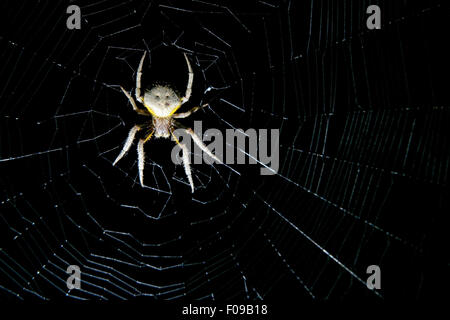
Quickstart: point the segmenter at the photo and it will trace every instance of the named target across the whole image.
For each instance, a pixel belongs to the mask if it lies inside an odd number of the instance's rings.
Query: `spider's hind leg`
[[[138,101],[142,101],[141,92],[141,83],[142,73],[143,63],[147,52],[145,51],[144,51],[139,64],[136,76],[136,85],[135,94],[136,98]]]
[[[194,74],[188,57],[187,56],[185,52],[184,55],[187,64],[188,70],[188,82],[186,90],[185,95],[181,100],[182,105],[183,104],[189,101],[191,95],[193,82],[193,78]]]
[[[121,86],[120,87],[122,91],[126,96],[129,100],[133,108],[133,110],[139,114],[147,116],[150,116],[150,114],[145,110],[140,109],[136,104],[136,103],[131,95]]]
[[[186,112],[180,113],[175,113],[173,116],[173,118],[185,118],[189,116],[193,113],[199,110],[204,108],[210,104],[206,103],[201,106],[197,106]]]

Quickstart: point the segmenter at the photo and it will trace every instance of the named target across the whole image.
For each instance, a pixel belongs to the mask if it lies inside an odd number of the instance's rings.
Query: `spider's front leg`
[[[194,193],[194,185],[191,170],[189,156],[189,151],[185,144],[180,143],[179,141],[171,130],[171,134],[174,139],[179,146],[180,146],[182,150],[182,154],[183,164],[185,171],[187,177],[190,184],[192,193]]]
[[[212,158],[219,163],[223,164],[223,162],[212,153],[203,142],[201,138],[190,128],[183,125],[176,121],[173,122],[175,126],[184,130],[191,136],[194,143],[198,145],[202,151],[209,155]]]
[[[152,136],[154,132],[154,129],[152,129],[145,139],[140,139],[137,146],[138,160],[138,167],[140,183],[143,188],[144,186],[144,172],[145,158],[144,145]]]
[[[128,134],[128,136],[121,151],[113,163],[113,166],[115,166],[118,161],[127,153],[130,148],[132,144],[136,134],[141,128],[141,126],[137,125],[135,125],[135,126],[131,128]]]
[[[137,146],[138,160],[138,167],[140,183],[143,188],[144,184],[144,174],[143,174],[145,159],[144,147],[144,143],[145,143],[143,139],[140,139]]]
[[[176,142],[182,149],[183,164],[185,171],[186,175],[189,181],[191,188],[193,194],[194,191],[194,187],[191,170],[189,156],[189,151],[185,144],[179,142],[179,141],[174,134],[172,130],[171,132],[173,137]],[[192,138],[195,143],[207,154],[212,158],[218,162],[223,164],[223,162],[212,153],[198,136],[194,133],[192,129],[185,126],[175,121],[174,122],[174,127],[180,128],[186,131]]]

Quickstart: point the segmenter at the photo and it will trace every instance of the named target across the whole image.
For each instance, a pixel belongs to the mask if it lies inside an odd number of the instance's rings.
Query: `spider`
[[[145,158],[144,145],[154,135],[155,138],[170,138],[171,135],[182,150],[182,157],[184,169],[193,193],[194,189],[189,157],[189,151],[185,144],[179,142],[173,132],[175,128],[180,128],[186,131],[192,138],[195,143],[207,154],[219,163],[222,163],[206,146],[198,136],[194,133],[192,129],[184,126],[173,119],[189,117],[193,113],[207,106],[208,104],[195,107],[186,112],[180,113],[175,113],[184,103],[188,102],[191,95],[194,74],[187,55],[184,52],[188,70],[188,79],[187,88],[184,97],[180,98],[174,90],[168,86],[157,85],[146,91],[141,97],[141,82],[143,62],[146,56],[146,50],[140,61],[136,77],[136,83],[135,96],[138,102],[144,105],[145,109],[138,107],[131,94],[121,86],[120,87],[123,92],[129,100],[132,106],[134,111],[141,115],[152,117],[146,123],[133,126],[130,130],[127,138],[121,151],[113,163],[113,167],[128,152],[134,140],[136,133],[143,129],[147,129],[145,137],[140,139],[137,145],[138,163],[139,177],[141,186],[144,187],[144,162]]]

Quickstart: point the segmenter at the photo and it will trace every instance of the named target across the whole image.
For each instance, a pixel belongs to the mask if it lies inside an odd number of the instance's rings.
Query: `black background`
[[[1,216],[0,295],[12,300],[16,292],[22,299],[64,299],[67,264],[79,264],[92,285],[83,286],[86,292],[70,292],[75,296],[94,299],[133,299],[147,293],[158,299],[257,300],[260,295],[267,301],[280,300],[310,301],[316,299],[350,300],[431,299],[443,297],[440,292],[448,272],[448,250],[445,217],[448,213],[449,123],[447,24],[450,12],[438,1],[377,1],[382,11],[382,30],[366,30],[365,1],[313,1],[271,1],[276,7],[255,1],[214,3],[180,1],[161,2],[111,1],[95,2],[75,1],[82,9],[82,30],[66,30],[67,3],[3,1],[1,13],[6,26],[1,32],[0,159]],[[179,92],[184,92],[187,78],[183,47],[189,54],[195,72],[193,94],[182,110],[209,101],[212,110],[201,111],[182,121],[187,125],[202,119],[204,128],[280,128],[280,175],[259,176],[259,166],[233,165],[239,176],[223,166],[194,165],[196,193],[192,196],[182,167],[171,163],[172,141],[154,140],[146,145],[147,158],[163,168],[170,184],[170,195],[142,188],[138,185],[135,148],[115,167],[111,166],[131,125],[145,120],[135,114],[117,85],[133,90],[135,73],[143,49],[150,52],[144,66],[143,87],[159,82],[169,83]],[[365,282],[367,265],[381,265],[383,285],[378,297],[347,271],[347,267]],[[164,180],[157,167],[146,165],[146,183],[152,186]],[[173,292],[145,286],[144,282],[156,284],[183,283],[183,289]],[[161,220],[146,218],[140,211],[123,207],[131,203]],[[166,266],[181,263],[183,267],[156,271],[147,265]],[[128,292],[113,285],[123,286],[111,273],[129,283]],[[243,112],[222,102],[222,98],[242,108]],[[133,237],[112,235],[111,230],[127,233]],[[220,37],[227,45],[206,31],[205,27]],[[204,93],[209,86],[220,88]],[[321,247],[338,260],[337,264]],[[329,120],[328,130],[322,125]]]

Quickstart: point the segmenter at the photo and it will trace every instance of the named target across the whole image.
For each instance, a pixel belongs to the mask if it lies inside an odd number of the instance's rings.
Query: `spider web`
[[[430,297],[448,269],[448,248],[442,221],[449,208],[448,178],[450,147],[447,130],[450,119],[447,83],[441,81],[449,72],[444,64],[449,54],[442,37],[449,16],[438,0],[417,3],[410,1],[246,1],[246,6],[216,1],[77,1],[82,13],[82,30],[66,29],[66,8],[71,3],[3,1],[1,11],[8,28],[1,30],[0,141],[0,295],[14,299],[132,299],[141,295],[161,299],[251,300],[283,298],[306,299],[349,298]],[[146,143],[145,188],[139,186],[135,145],[116,167],[111,166],[132,126],[142,120],[134,112],[118,86],[134,91],[135,72],[144,49],[150,52],[144,65],[143,88],[164,81],[183,93],[188,76],[182,52],[189,54],[195,72],[192,98],[181,110],[208,102],[211,106],[182,121],[191,127],[194,120],[202,120],[203,129],[269,128],[280,129],[280,167],[276,176],[259,175],[259,166],[192,164],[196,192],[192,195],[183,168],[170,162],[173,141],[161,139]],[[382,30],[366,29],[366,7],[378,3],[382,13]],[[367,266],[376,264],[382,270],[382,290],[366,289]],[[67,266],[80,265],[82,282],[80,290],[66,289]]]

